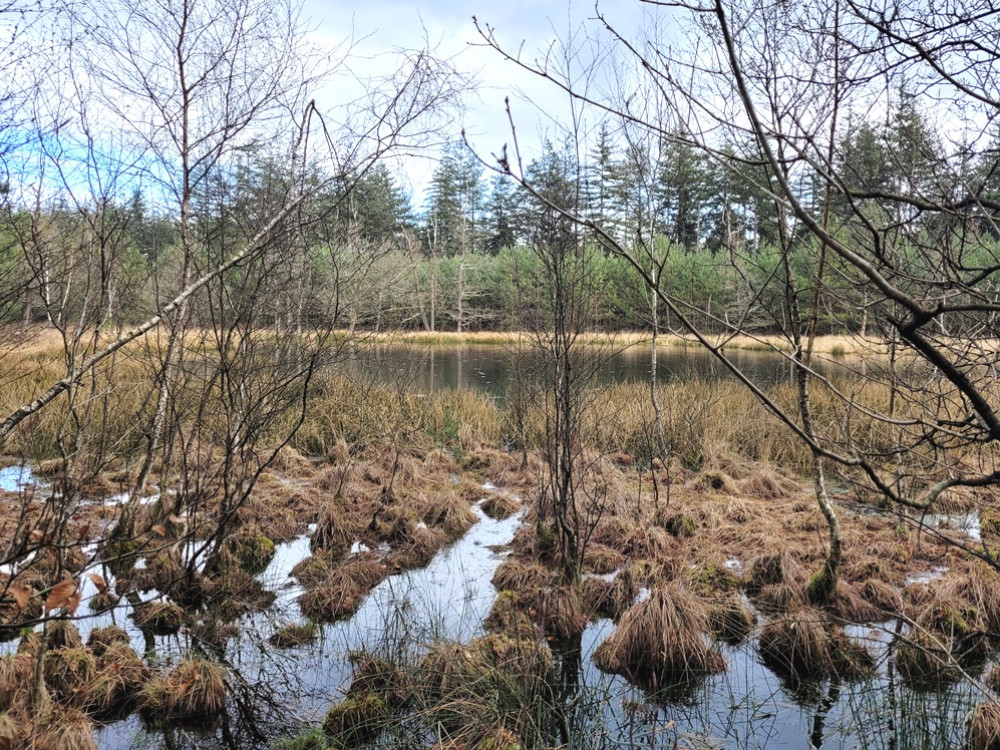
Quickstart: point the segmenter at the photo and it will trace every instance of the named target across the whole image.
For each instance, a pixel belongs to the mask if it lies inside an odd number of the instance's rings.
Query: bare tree
[[[506,52],[491,29],[483,26],[483,39],[511,60],[540,75],[575,98],[636,129],[696,148],[767,196],[779,233],[778,263],[765,272],[736,317],[698,308],[662,286],[636,252],[570,206],[552,202],[629,260],[677,322],[723,362],[813,453],[817,500],[830,528],[827,563],[814,582],[819,601],[835,588],[840,546],[837,520],[825,491],[824,465],[837,465],[845,477],[869,486],[900,509],[931,513],[944,493],[995,486],[1000,479],[991,456],[1000,434],[990,362],[996,306],[991,280],[997,271],[994,131],[999,100],[993,70],[1000,54],[994,32],[998,11],[967,2],[946,10],[921,4],[831,2],[797,5],[716,1],[708,4],[649,2],[650,14],[665,19],[686,35],[669,43],[656,35],[626,37],[599,8],[595,34],[635,64],[617,78],[633,95],[562,74],[549,64]],[[797,408],[789,411],[775,402],[726,356],[725,340],[705,335],[694,322],[693,313],[734,334],[746,331],[770,290],[782,301],[768,327],[786,335],[799,389]],[[816,372],[812,344],[820,308],[829,303],[863,306],[868,333],[877,332],[894,352],[888,368],[868,367],[865,387],[843,387]],[[899,135],[887,145],[892,178],[875,185],[860,179],[846,151],[856,121],[873,107],[894,113]],[[812,405],[819,393],[838,404],[836,419],[817,422]],[[945,143],[921,135],[921,116],[941,120]],[[497,167],[527,185],[531,177],[503,158]],[[731,248],[757,251],[759,232]],[[990,546],[968,551],[998,565]],[[726,144],[749,142],[752,148],[736,152]],[[658,107],[636,105],[646,97],[657,100]],[[804,275],[793,254],[808,259]],[[920,363],[904,372],[899,361]]]

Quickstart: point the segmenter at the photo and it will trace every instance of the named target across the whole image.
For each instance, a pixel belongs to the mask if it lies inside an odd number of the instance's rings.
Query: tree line
[[[663,259],[659,279],[670,294],[690,306],[693,321],[706,330],[724,330],[737,315],[748,330],[778,331],[787,323],[787,313],[770,280],[783,274],[782,232],[791,235],[789,263],[802,274],[815,261],[816,243],[794,218],[782,217],[770,191],[768,168],[751,142],[718,144],[716,153],[697,146],[682,129],[642,140],[604,121],[581,160],[575,143],[544,141],[543,151],[524,168],[533,192],[491,169],[460,139],[445,146],[423,196],[410,195],[383,161],[331,174],[314,165],[307,180],[324,186],[309,197],[310,219],[297,227],[297,300],[284,296],[261,320],[275,326],[301,315],[328,326],[369,329],[490,330],[523,328],[543,277],[535,250],[557,235],[551,203],[591,222],[606,239],[581,233],[574,240],[598,285],[593,327],[600,330],[648,327],[643,278],[608,246],[607,239]],[[163,204],[156,190],[135,188],[130,196],[106,196],[88,206],[75,201],[71,184],[28,207],[23,186],[7,185],[0,237],[2,320],[28,323],[78,317],[90,287],[73,283],[69,268],[90,269],[114,281],[113,300],[124,322],[139,320],[153,309],[165,277],[195,256],[202,267],[260,227],[291,188],[273,153],[250,147],[205,175],[191,191],[186,218]],[[817,219],[825,212],[836,233],[848,240],[871,219],[893,226],[899,253],[932,267],[922,247],[947,244],[958,223],[979,240],[965,261],[987,267],[1000,238],[993,206],[1000,195],[1000,160],[994,147],[970,149],[959,170],[944,167],[956,160],[947,150],[947,133],[932,124],[915,95],[900,87],[880,123],[872,116],[850,117],[833,151],[839,186],[825,203],[821,174],[799,169],[793,186],[801,202]],[[805,307],[816,305],[819,332],[868,332],[867,291],[848,267],[817,296],[803,295]],[[889,200],[893,194],[958,194],[967,189],[983,199],[979,210],[949,219]],[[1000,293],[993,273],[978,281],[986,293]],[[949,330],[946,317],[942,329],[954,334],[970,332],[970,320]],[[194,318],[207,325],[207,310],[194,309]],[[303,279],[315,292],[304,295]]]

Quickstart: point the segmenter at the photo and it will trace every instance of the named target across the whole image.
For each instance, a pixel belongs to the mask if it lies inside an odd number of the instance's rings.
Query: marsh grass
[[[594,653],[594,662],[602,670],[622,675],[642,686],[655,690],[702,675],[717,673],[725,668],[725,660],[711,645],[708,637],[709,625],[709,611],[701,600],[677,586],[655,588],[647,600],[637,603],[623,615],[616,630]]]
[[[94,725],[82,711],[74,708],[64,708],[56,710],[44,728],[32,737],[30,745],[31,750],[97,750],[97,744],[94,734]]]
[[[156,676],[144,686],[140,700],[140,709],[144,715],[160,721],[203,721],[217,715],[225,706],[227,693],[225,668],[204,658],[189,654],[183,659],[165,676]]]
[[[875,665],[874,659],[866,647],[850,640],[822,611],[807,607],[797,607],[787,613],[766,622],[760,633],[759,650],[763,661],[780,676],[794,680],[819,679],[833,677],[845,679],[856,679],[872,673]]]

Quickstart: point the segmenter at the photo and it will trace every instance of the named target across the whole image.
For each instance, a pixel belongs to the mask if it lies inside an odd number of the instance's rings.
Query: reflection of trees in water
[[[494,345],[469,345],[432,347],[404,346],[380,347],[370,351],[361,351],[348,367],[349,372],[384,381],[402,380],[419,391],[431,392],[452,388],[480,390],[494,396],[502,396],[515,372],[537,372],[537,352]],[[661,348],[658,358],[658,375],[662,382],[689,380],[693,378],[722,379],[731,377],[715,358],[703,351],[691,348]],[[649,347],[635,346],[609,356],[595,376],[595,385],[648,380],[650,369]],[[793,367],[786,358],[775,354],[749,350],[733,352],[731,356],[752,379],[765,385],[791,380]],[[861,365],[826,362],[818,359],[813,366],[820,373],[850,375],[850,368]]]

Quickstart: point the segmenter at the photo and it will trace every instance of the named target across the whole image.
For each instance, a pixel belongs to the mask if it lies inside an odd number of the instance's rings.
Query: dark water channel
[[[529,345],[518,350],[507,346],[470,344],[459,346],[377,346],[358,352],[348,365],[356,372],[423,392],[432,392],[444,389],[471,389],[481,391],[502,399],[513,379],[519,376],[530,378],[544,358]],[[594,374],[589,380],[596,387],[624,382],[648,382],[651,369],[651,348],[647,345],[635,345],[626,349],[596,348],[581,348],[579,359],[581,369]],[[659,346],[657,360],[658,377],[664,382],[689,379],[695,377],[710,380],[733,377],[724,365],[713,355],[698,347]],[[736,349],[728,353],[729,358],[754,382],[766,385],[792,379],[793,373],[789,360],[775,352]],[[878,362],[866,363],[854,358],[839,358],[816,354],[813,367],[818,373],[831,377],[850,377],[854,368],[877,367]]]

